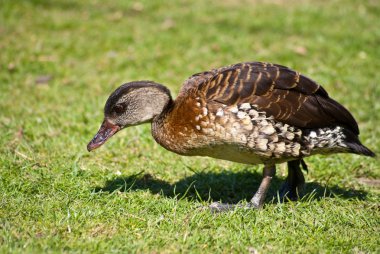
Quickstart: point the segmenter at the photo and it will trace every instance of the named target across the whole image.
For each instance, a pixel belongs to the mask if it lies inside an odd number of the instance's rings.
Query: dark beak
[[[104,120],[98,132],[94,137],[89,143],[87,146],[87,150],[90,151],[91,151],[99,147],[104,144],[107,140],[120,130],[120,127],[109,122],[110,121]]]

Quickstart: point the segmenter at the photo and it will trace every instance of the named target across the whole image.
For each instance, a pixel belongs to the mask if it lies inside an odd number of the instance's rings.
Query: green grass
[[[86,152],[86,145],[101,124],[103,105],[111,91],[125,81],[149,79],[166,85],[176,94],[184,80],[193,73],[238,62],[255,60],[274,62],[294,68],[322,83],[330,95],[348,108],[357,119],[361,130],[361,141],[376,152],[380,153],[380,60],[380,4],[376,1],[257,1],[251,0],[229,1],[131,1],[18,0],[0,0],[0,252],[5,253],[124,253],[128,252],[147,253],[256,253],[333,253],[340,252],[355,253],[380,252],[380,223],[379,160],[350,155],[316,156],[307,159],[310,171],[307,175],[307,195],[299,202],[281,204],[276,201],[276,191],[285,175],[285,168],[280,166],[265,208],[257,211],[238,210],[223,214],[212,214],[199,208],[213,201],[236,202],[249,200],[259,183],[262,166],[241,165],[212,159],[180,157],[161,148],[151,137],[149,125],[134,127],[119,133],[104,146],[92,153]],[[36,80],[44,76],[51,79],[46,83],[38,84]]]

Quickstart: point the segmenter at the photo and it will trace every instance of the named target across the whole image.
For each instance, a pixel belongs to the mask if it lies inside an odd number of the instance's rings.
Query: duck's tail
[[[332,127],[328,127],[317,129],[313,129],[306,132],[305,138],[310,145],[313,150],[318,151],[315,153],[320,153],[325,154],[341,152],[346,153],[352,153],[371,157],[375,157],[375,153],[363,145],[360,141],[357,134],[356,134],[349,129],[341,126],[336,126]]]
[[[350,152],[357,154],[371,157],[375,157],[377,155],[361,143],[357,135],[351,132],[350,130],[344,129],[345,138],[344,143],[348,148],[349,148]]]

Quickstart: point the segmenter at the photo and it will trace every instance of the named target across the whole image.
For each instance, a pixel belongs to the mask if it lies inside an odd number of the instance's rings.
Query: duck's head
[[[149,81],[136,81],[124,84],[115,90],[110,96],[106,102],[104,109],[104,119],[102,125],[97,133],[87,146],[88,151],[94,150],[103,144],[112,136],[123,128],[140,124],[153,121],[151,120],[162,113],[167,105],[172,102],[170,91],[165,86]]]

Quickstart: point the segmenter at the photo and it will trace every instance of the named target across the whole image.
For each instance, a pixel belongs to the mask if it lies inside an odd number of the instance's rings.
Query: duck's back
[[[249,62],[247,63],[241,63],[201,73],[195,74],[186,81],[179,95],[187,96],[186,91],[192,88],[203,92],[204,98],[208,101],[213,101],[228,105],[238,105],[246,102],[257,105],[258,109],[263,111],[272,116],[277,120],[295,126],[305,128],[317,128],[335,125],[343,125],[355,134],[359,134],[358,126],[352,115],[341,105],[329,97],[328,94],[323,87],[305,76],[284,66],[259,62]]]

